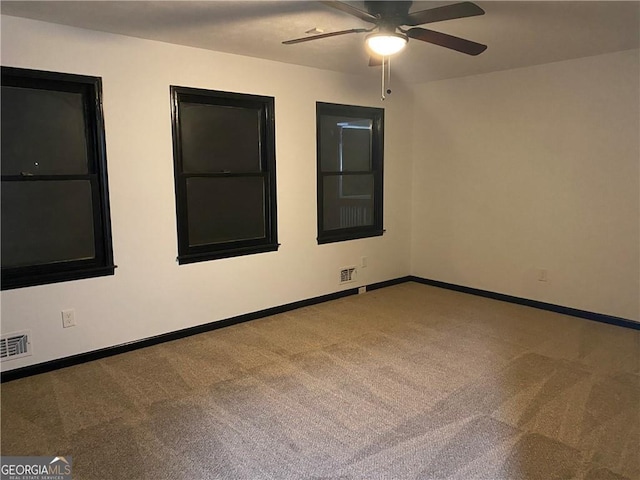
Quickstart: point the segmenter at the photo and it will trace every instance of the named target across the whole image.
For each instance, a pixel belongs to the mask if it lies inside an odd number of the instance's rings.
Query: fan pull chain
[[[386,97],[385,96],[385,58],[383,55],[382,60],[382,74],[381,81],[382,79],[381,88],[381,100],[384,101]]]
[[[387,88],[390,84],[390,70],[391,72],[390,62],[391,56],[387,57]],[[388,88],[387,89],[386,93],[389,94],[391,93],[391,90]]]
[[[387,83],[387,87],[390,85],[390,57],[386,56],[382,56],[382,72],[381,95],[381,99],[383,102],[386,98],[386,95],[392,93],[390,88],[386,88],[385,87],[385,79]],[[386,77],[385,75],[385,62],[387,66]]]

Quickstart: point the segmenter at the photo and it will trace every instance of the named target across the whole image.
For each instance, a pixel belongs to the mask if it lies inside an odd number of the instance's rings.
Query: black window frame
[[[171,85],[170,90],[172,117],[172,128],[178,247],[178,264],[185,264],[274,251],[278,251],[277,225],[275,142],[275,97],[232,92],[185,87]],[[219,172],[185,172],[183,165],[180,107],[180,102],[254,109],[259,113],[260,172],[233,172],[224,170]],[[198,178],[262,177],[264,181],[264,237],[260,238],[229,241],[202,245],[189,245],[189,224],[187,194],[187,179]]]
[[[102,79],[98,77],[2,66],[1,71],[1,82],[2,86],[78,93],[82,95],[87,149],[87,174],[56,174],[40,175],[30,172],[18,175],[1,175],[1,182],[28,182],[73,181],[83,180],[90,182],[91,190],[93,221],[94,257],[89,259],[72,260],[33,265],[1,268],[1,289],[4,290],[104,276],[113,275],[116,267],[113,260],[111,225],[109,201],[105,135],[102,102]]]
[[[316,102],[317,173],[317,244],[324,244],[378,236],[382,236],[385,231],[383,225],[383,186],[384,144],[384,108],[358,106],[320,102]],[[364,171],[355,171],[323,170],[321,149],[322,141],[322,126],[321,117],[326,116],[341,116],[348,118],[371,120],[371,169]],[[331,229],[324,229],[324,184],[326,178],[337,176],[358,175],[371,174],[373,178],[373,223],[369,225]]]

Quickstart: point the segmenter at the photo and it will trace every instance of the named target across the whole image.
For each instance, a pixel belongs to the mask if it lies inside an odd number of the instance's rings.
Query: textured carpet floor
[[[2,385],[2,455],[73,455],[74,479],[469,479],[640,479],[640,331],[621,328],[412,283],[408,283],[334,301]]]

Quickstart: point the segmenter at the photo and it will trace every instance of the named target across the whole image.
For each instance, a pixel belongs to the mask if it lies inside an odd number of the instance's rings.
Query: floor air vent
[[[32,354],[31,350],[30,335],[28,331],[21,332],[17,332],[4,335],[0,338],[0,360],[3,361],[29,356]]]
[[[345,267],[347,268],[342,268],[340,271],[340,283],[347,283],[355,281],[356,273],[356,267]]]

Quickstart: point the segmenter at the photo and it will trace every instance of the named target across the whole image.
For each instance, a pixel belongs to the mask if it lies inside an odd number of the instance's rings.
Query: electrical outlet
[[[546,269],[538,269],[538,273],[537,277],[538,281],[543,282],[547,282],[548,280],[548,273]]]
[[[65,328],[72,327],[76,325],[75,318],[75,310],[73,309],[69,309],[61,311],[63,328]]]
[[[361,259],[361,268],[366,268],[368,263],[368,260],[366,256],[362,256]]]
[[[363,294],[367,292],[366,286],[362,286],[358,288],[358,294]]]

